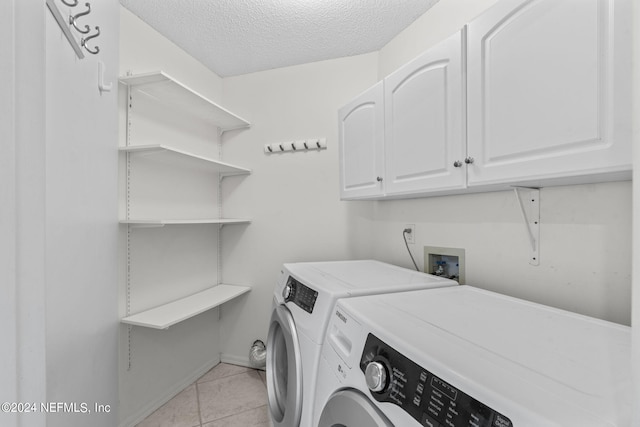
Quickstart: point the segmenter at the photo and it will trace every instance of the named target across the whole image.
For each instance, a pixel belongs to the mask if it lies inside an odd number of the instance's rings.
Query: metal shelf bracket
[[[524,223],[528,240],[530,244],[530,250],[529,263],[536,266],[539,265],[540,225],[540,190],[537,188],[523,187],[513,187],[520,208]],[[521,198],[521,192],[524,194]]]

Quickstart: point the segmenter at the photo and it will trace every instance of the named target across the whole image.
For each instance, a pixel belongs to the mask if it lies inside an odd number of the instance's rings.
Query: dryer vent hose
[[[260,369],[261,368],[265,368],[266,364],[266,347],[263,341],[259,340],[255,340],[250,349],[249,360],[252,367]]]

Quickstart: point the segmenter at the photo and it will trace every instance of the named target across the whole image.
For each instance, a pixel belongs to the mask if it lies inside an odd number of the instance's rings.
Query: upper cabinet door
[[[630,114],[630,5],[628,0],[502,0],[468,25],[468,156],[474,160],[467,168],[468,184],[512,183],[562,177],[594,176],[604,173],[618,174],[631,169]]]
[[[419,56],[389,76],[385,80],[385,187],[388,195],[424,193],[465,188],[465,169],[461,167],[465,151],[464,90],[463,57],[464,53],[463,34],[459,32]]]
[[[383,194],[384,157],[384,137],[383,82],[379,82],[346,105],[339,110],[340,176],[341,196],[342,200],[375,197]]]

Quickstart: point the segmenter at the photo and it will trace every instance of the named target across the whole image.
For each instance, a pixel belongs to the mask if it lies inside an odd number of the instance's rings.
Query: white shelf
[[[186,151],[169,146],[165,144],[153,144],[149,145],[134,145],[123,147],[119,147],[119,151],[133,153],[159,151],[169,152],[206,162],[210,164],[218,172],[226,174],[250,174],[252,170],[220,161],[216,159],[194,154]]]
[[[214,218],[192,219],[152,219],[149,218],[145,219],[127,219],[118,221],[122,224],[129,224],[135,226],[154,226],[177,225],[202,224],[234,225],[235,224],[248,224],[252,221],[248,219],[224,219]]]
[[[251,287],[221,284],[195,294],[143,312],[123,318],[121,322],[127,324],[152,328],[157,329],[166,329],[175,324],[207,311],[250,291]]]
[[[121,77],[119,81],[148,95],[164,103],[212,123],[223,131],[246,128],[250,126],[249,122],[224,108],[177,81],[162,71]]]

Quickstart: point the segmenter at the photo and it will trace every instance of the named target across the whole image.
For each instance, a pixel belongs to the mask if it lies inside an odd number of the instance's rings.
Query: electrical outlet
[[[407,230],[409,230],[409,231],[405,233],[405,236],[408,244],[415,244],[415,235],[416,231],[415,228],[415,224],[406,224],[403,232]]]

